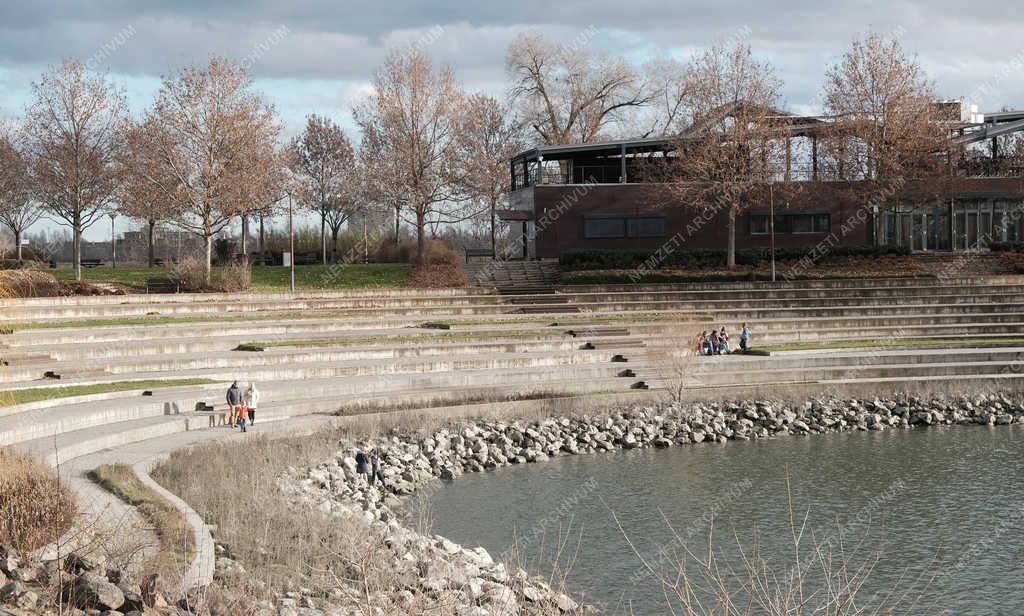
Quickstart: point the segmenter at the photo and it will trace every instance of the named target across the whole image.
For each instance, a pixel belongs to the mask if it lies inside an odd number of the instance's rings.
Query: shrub
[[[202,291],[205,287],[205,262],[201,259],[190,257],[186,257],[172,264],[169,268],[170,272],[179,280],[179,288],[183,291]]]
[[[62,484],[54,471],[39,461],[11,449],[0,449],[0,544],[9,545],[20,552],[32,552],[56,540],[69,529],[76,512],[76,504],[68,488]]]
[[[251,286],[252,276],[251,267],[248,261],[241,261],[219,267],[214,270],[212,277],[212,284],[213,290],[225,292],[240,292],[249,290]]]
[[[62,287],[58,281],[50,274],[43,272],[31,270],[0,270],[0,298],[56,297],[63,295]]]
[[[464,287],[468,285],[468,278],[465,271],[462,260],[455,251],[439,240],[432,239],[427,242],[426,249],[426,264],[414,267],[411,276],[411,283],[414,288],[451,288]],[[415,249],[411,255],[415,257]]]

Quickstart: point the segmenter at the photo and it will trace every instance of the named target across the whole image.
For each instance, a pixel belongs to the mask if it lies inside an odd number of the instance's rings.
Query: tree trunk
[[[22,243],[21,241],[22,233],[20,230],[14,230],[14,234],[16,249],[17,263],[19,266],[23,264]]]
[[[265,260],[265,245],[264,222],[264,217],[261,213],[259,216],[259,251]]]
[[[417,249],[415,262],[417,266],[423,266],[426,262],[426,239],[425,235],[426,231],[425,226],[425,215],[421,212],[417,212],[416,222],[417,228]]]
[[[340,226],[336,227],[332,227],[331,232],[332,246],[330,263],[338,263],[338,238],[340,230]]]
[[[80,214],[76,212],[74,217],[73,232],[73,265],[75,280],[80,282],[82,279],[81,250],[81,238],[82,234]]]
[[[205,245],[205,262],[204,283],[207,288],[211,287],[212,277],[212,243],[213,235],[208,232],[204,235]]]
[[[247,248],[248,222],[248,216],[242,213],[241,218],[241,229],[242,233],[241,238],[241,253],[244,259],[248,255]]]
[[[728,219],[728,231],[727,254],[727,259],[726,266],[730,269],[734,268],[736,264],[736,215],[734,210],[730,209]]]
[[[400,209],[397,205],[395,208],[395,234],[394,236],[395,240],[395,244],[399,244],[400,224]]]
[[[490,211],[491,216],[490,225],[490,234],[492,258],[496,258],[496,200],[492,199]]]
[[[327,214],[321,211],[321,263],[327,266]]]
[[[148,267],[153,268],[155,265],[155,228],[156,220],[150,219],[148,222],[149,229],[148,240]]]

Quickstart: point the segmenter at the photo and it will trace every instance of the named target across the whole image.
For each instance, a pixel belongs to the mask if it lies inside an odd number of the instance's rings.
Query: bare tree
[[[348,206],[353,202],[348,193],[354,192],[356,179],[355,157],[352,146],[341,127],[328,118],[310,114],[304,132],[291,143],[291,167],[296,176],[300,190],[299,198],[303,205],[320,216],[321,225],[322,263],[327,264],[327,227],[330,226],[335,247],[340,228],[352,213]]]
[[[901,197],[908,179],[926,180],[919,184],[923,191],[914,191],[922,201],[938,200],[947,193],[953,178],[949,168],[949,154],[946,150],[947,125],[941,122],[932,85],[914,58],[906,54],[896,39],[887,39],[875,33],[869,33],[862,38],[854,40],[840,61],[827,71],[824,92],[826,113],[835,118],[822,143],[823,167],[833,179],[848,180],[845,190],[863,207],[882,206]]]
[[[273,108],[258,94],[251,91],[251,82],[244,69],[223,58],[212,58],[206,67],[190,66],[164,78],[153,107],[146,115],[146,128],[133,143],[135,183],[149,184],[147,191],[171,212],[173,223],[202,237],[205,243],[206,283],[210,283],[213,237],[227,227],[234,217],[270,202],[278,189],[275,172],[280,162],[274,147],[280,128]]]
[[[363,134],[363,151],[373,201],[395,205],[410,218],[417,231],[417,264],[426,263],[426,231],[428,224],[458,222],[465,219],[461,208],[462,196],[458,176],[460,132],[463,128],[464,96],[448,67],[435,71],[428,56],[420,49],[412,48],[404,52],[392,52],[374,78],[374,93],[353,112]]]
[[[636,109],[624,124],[623,137],[639,137],[643,138],[676,135],[683,131],[692,121],[690,114],[693,110],[690,104],[695,83],[690,73],[692,67],[687,63],[671,58],[659,58],[649,62],[642,68],[648,83],[649,102],[646,106]]]
[[[651,98],[645,84],[635,69],[623,59],[590,52],[577,46],[553,43],[536,34],[521,36],[509,47],[506,60],[506,67],[512,82],[510,97],[519,115],[545,144],[561,144],[592,141],[598,138],[607,125],[620,119],[623,112],[647,104]]]
[[[127,146],[121,159],[123,181],[118,192],[119,210],[125,215],[145,222],[148,230],[148,241],[147,260],[149,268],[155,266],[155,228],[161,222],[169,220],[175,213],[174,203],[165,197],[162,187],[175,185],[176,179],[168,174],[170,169],[158,163],[160,159],[158,152],[152,149],[156,142],[151,136],[160,129],[152,118],[140,123],[133,123],[125,132]]]
[[[461,132],[461,172],[466,191],[473,203],[477,214],[488,213],[490,220],[490,235],[491,249],[496,252],[496,214],[498,207],[507,197],[509,189],[508,160],[524,147],[521,124],[514,119],[510,111],[493,98],[479,94],[468,97],[465,129]]]
[[[48,70],[32,87],[33,99],[27,111],[26,124],[27,144],[33,164],[33,174],[39,198],[50,211],[73,231],[73,255],[75,278],[81,280],[81,237],[83,230],[104,215],[112,202],[119,181],[116,162],[124,142],[122,133],[127,116],[127,104],[123,92],[111,84],[104,75],[89,72],[82,62],[67,60]]]
[[[655,188],[676,204],[702,209],[709,214],[726,213],[728,222],[726,266],[735,267],[736,219],[740,213],[757,203],[766,186],[781,174],[780,152],[785,134],[780,131],[781,113],[778,109],[781,85],[770,64],[757,60],[746,42],[740,41],[730,46],[715,45],[698,57],[690,70],[689,101],[692,123],[673,145],[673,156],[666,158],[667,178]]]
[[[42,217],[44,211],[34,197],[31,190],[30,169],[29,161],[19,146],[9,134],[0,133],[0,223],[9,228],[14,237],[18,265],[23,262],[22,239],[24,232]]]

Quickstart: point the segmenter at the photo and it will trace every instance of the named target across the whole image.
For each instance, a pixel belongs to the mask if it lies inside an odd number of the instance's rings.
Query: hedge
[[[657,253],[648,251],[586,250],[563,253],[559,261],[564,271],[603,269],[632,269],[644,264]],[[657,255],[656,266],[646,268],[703,269],[719,267],[726,261],[726,249],[697,249],[677,250],[665,255]],[[886,255],[910,255],[909,249],[903,247],[885,246],[852,247],[844,246],[834,246],[822,257],[815,260],[824,264],[833,259],[847,257],[876,257]],[[736,249],[736,264],[756,267],[771,260],[770,250],[764,248]],[[812,252],[814,248],[776,249],[776,261],[798,261]]]

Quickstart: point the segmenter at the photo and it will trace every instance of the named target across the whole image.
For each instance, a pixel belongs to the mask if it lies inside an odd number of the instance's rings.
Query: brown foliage
[[[180,281],[179,287],[182,291],[193,292],[209,291],[222,292],[236,292],[247,291],[251,285],[251,265],[247,262],[233,263],[212,269],[208,283],[206,276],[206,265],[203,260],[194,258],[186,258],[173,264],[169,269]]]
[[[38,271],[21,269],[23,270],[0,270],[0,298],[58,297],[65,294],[60,283],[50,274]]]
[[[462,260],[456,252],[439,240],[433,239],[427,243],[426,260],[424,264],[415,266],[411,274],[411,283],[414,288],[451,288],[464,287],[468,285],[468,278],[464,269]]]
[[[30,552],[40,548],[57,539],[69,529],[76,511],[75,501],[67,487],[62,484],[53,470],[42,463],[12,449],[0,449],[0,544],[8,545],[21,552]]]

